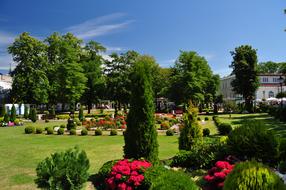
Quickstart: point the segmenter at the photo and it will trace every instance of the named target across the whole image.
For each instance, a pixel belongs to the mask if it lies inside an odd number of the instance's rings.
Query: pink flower
[[[116,174],[115,177],[115,179],[120,180],[122,176],[121,174]]]
[[[126,182],[125,184],[124,182],[119,184],[118,184],[117,188],[118,186],[118,190],[126,190],[127,188]]]
[[[215,175],[214,176],[217,178],[221,179],[225,179],[226,175],[225,173],[221,172],[217,172],[213,174]]]

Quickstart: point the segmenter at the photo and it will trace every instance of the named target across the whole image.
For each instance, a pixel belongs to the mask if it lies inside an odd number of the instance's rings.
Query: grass
[[[24,134],[24,127],[8,127],[4,128],[0,128],[0,150],[1,154],[0,159],[0,179],[1,189],[36,189],[34,183],[35,175],[35,169],[38,163],[51,154],[57,151],[62,151],[77,145],[87,153],[91,166],[89,172],[92,174],[96,173],[103,163],[109,160],[122,158],[123,152],[124,139],[122,135],[118,136],[72,136],[66,135],[62,136],[56,135],[34,134],[28,135]],[[166,136],[162,134],[158,136],[159,146],[159,159],[166,159],[175,155],[178,151],[178,136]],[[30,125],[40,125],[44,127],[58,125],[65,123],[66,122],[55,122],[51,121],[47,123],[43,122],[25,124],[25,126]]]

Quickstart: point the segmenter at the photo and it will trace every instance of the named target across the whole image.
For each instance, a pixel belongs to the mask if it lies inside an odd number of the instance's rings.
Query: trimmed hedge
[[[101,136],[102,134],[102,130],[98,129],[96,129],[95,132],[95,136]]]
[[[32,126],[29,126],[25,127],[24,131],[25,129],[25,134],[31,134],[35,133],[35,127]]]
[[[118,130],[112,129],[110,132],[110,136],[116,136],[118,134],[117,131]]]
[[[76,135],[76,129],[71,129],[70,131],[70,135]]]
[[[64,128],[59,128],[57,132],[58,135],[63,135],[64,133]]]
[[[53,128],[49,127],[50,128],[47,128],[46,132],[47,130],[47,135],[55,134],[54,133],[54,132]]]
[[[84,136],[88,135],[88,130],[86,129],[82,129],[81,131],[81,135]]]
[[[230,133],[232,130],[232,126],[228,123],[220,123],[217,127],[220,135],[226,135],[230,134]]]
[[[36,134],[42,134],[43,132],[43,128],[41,127],[36,127]]]

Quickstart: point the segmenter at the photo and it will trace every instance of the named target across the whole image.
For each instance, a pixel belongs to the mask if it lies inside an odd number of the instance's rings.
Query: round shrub
[[[95,132],[95,136],[101,136],[102,135],[102,131],[100,129],[96,129]]]
[[[81,126],[82,125],[81,121],[77,118],[75,118],[74,121],[77,126]]]
[[[243,189],[248,190],[248,189],[267,190],[285,190],[286,188],[286,187],[278,176],[267,167],[260,163],[253,161],[249,161],[245,162],[242,162],[236,165],[235,167],[232,171],[227,177],[224,183],[224,190],[239,190]]]
[[[207,117],[205,117],[205,121],[208,121],[210,119]]]
[[[71,129],[70,131],[70,135],[76,135],[76,130],[75,129]]]
[[[48,127],[47,130],[46,130],[48,135],[54,134],[54,130],[50,127]]]
[[[199,117],[196,119],[199,121],[201,121],[201,118]]]
[[[50,121],[47,119],[45,119],[45,123],[48,123]]]
[[[206,128],[204,129],[203,130],[203,135],[204,137],[208,137],[210,134],[210,129]]]
[[[86,129],[82,129],[81,131],[81,135],[84,136],[88,135],[88,130]]]
[[[43,128],[41,127],[36,127],[36,134],[42,134],[43,130]]]
[[[35,133],[35,127],[31,126],[27,126],[26,128],[25,126],[25,134],[30,134]]]
[[[47,131],[48,128],[51,128],[47,126],[43,129],[46,131]]]
[[[173,136],[174,135],[174,131],[172,129],[168,129],[166,132],[166,135],[169,136]]]
[[[236,128],[230,133],[228,137],[227,144],[230,154],[235,156],[242,160],[246,159],[251,160],[249,159],[253,158],[257,160],[261,160],[265,163],[270,163],[268,164],[274,165],[277,161],[279,157],[279,142],[277,138],[272,131],[268,130],[264,123],[260,121],[254,120],[249,120],[242,123],[242,125]]]
[[[76,123],[75,125],[74,120],[70,118],[69,120],[68,118],[67,129],[68,130],[75,129],[76,127]]]
[[[165,121],[160,124],[162,125],[160,125],[162,130],[168,130],[170,128],[170,124],[169,121]]]
[[[232,128],[230,124],[226,123],[220,123],[218,126],[218,130],[220,135],[226,135],[230,134],[230,133],[232,130]]]
[[[110,136],[116,136],[117,134],[117,130],[113,129],[110,131]]]
[[[61,123],[60,128],[66,128],[66,125],[62,124]]]
[[[63,135],[64,133],[64,128],[59,128],[57,132],[58,135]]]
[[[89,166],[89,161],[85,152],[86,151],[81,151],[76,147],[63,152],[55,153],[38,164],[37,169],[36,167],[37,178],[35,182],[39,188],[44,189],[74,189],[74,190],[83,188],[83,184],[88,180],[89,176],[88,172]]]

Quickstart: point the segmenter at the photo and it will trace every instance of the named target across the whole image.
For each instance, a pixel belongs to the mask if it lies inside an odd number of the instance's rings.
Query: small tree
[[[79,112],[79,116],[78,116],[80,121],[83,121],[84,117],[83,112],[83,108],[81,104]]]
[[[184,122],[184,126],[180,134],[179,141],[179,149],[182,150],[191,150],[192,146],[202,140],[202,137],[203,135],[201,126],[198,124],[197,120],[198,108],[194,107],[192,103],[193,102],[190,102],[186,113],[185,113],[183,118]]]
[[[8,113],[5,113],[4,116],[4,122],[7,123],[9,122],[9,117]]]
[[[55,106],[53,104],[50,111],[50,115],[55,116],[56,115],[55,110]]]
[[[29,118],[29,109],[27,105],[25,105],[24,108],[24,118],[27,119]]]
[[[127,129],[124,136],[125,144],[124,149],[124,153],[126,158],[132,158],[137,159],[144,158],[149,161],[155,163],[158,159],[158,151],[157,132],[155,128],[154,121],[154,105],[153,100],[154,100],[152,88],[150,62],[154,62],[154,59],[147,56],[141,56],[134,65],[134,69],[131,75],[132,83],[131,105],[130,110],[128,114],[127,121]]]
[[[11,110],[10,121],[13,122],[16,120],[16,109],[13,103]]]
[[[32,108],[30,112],[30,119],[32,122],[36,122],[37,118],[37,116],[36,109],[34,108]]]
[[[4,103],[1,108],[1,111],[0,116],[3,117],[4,117],[5,113],[6,115],[6,110],[5,105]]]

